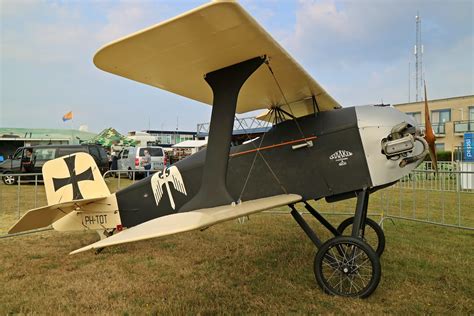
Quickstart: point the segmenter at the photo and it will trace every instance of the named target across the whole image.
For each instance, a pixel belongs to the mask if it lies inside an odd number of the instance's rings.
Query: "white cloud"
[[[2,18],[7,17],[17,16],[34,10],[38,8],[41,4],[39,0],[2,0],[0,3],[0,10]]]
[[[146,1],[122,1],[113,7],[109,8],[106,14],[106,23],[98,30],[96,38],[101,42],[105,43],[122,37],[154,24],[162,20],[162,15],[168,8],[167,4],[161,3],[159,5]]]
[[[6,11],[1,13],[2,23],[2,60],[35,62],[36,63],[81,63],[90,61],[95,50],[104,44],[148,26],[160,20],[160,14],[169,6],[147,1],[126,1],[109,3],[97,2],[78,3],[44,2],[39,5],[36,1],[15,2],[6,0],[7,7]]]
[[[380,102],[405,102],[408,98],[408,61],[414,62],[412,52],[415,34],[415,15],[419,9],[422,17],[422,31],[425,47],[425,67],[427,75],[432,83],[433,97],[440,98],[455,95],[473,93],[473,50],[472,37],[473,3],[440,1],[435,2],[419,1],[369,1],[301,0],[296,11],[296,22],[293,29],[285,37],[285,45],[332,95],[344,105]],[[412,87],[412,101],[414,93]]]
[[[2,27],[2,61],[23,61],[39,63],[59,63],[67,61],[73,61],[85,48],[89,48],[88,41],[91,33],[90,26],[84,26],[88,24],[82,23],[79,11],[75,7],[67,8],[52,2],[47,2],[39,6],[35,6],[26,10],[16,12],[15,18],[2,15],[2,19],[6,19],[7,27]],[[27,19],[30,23],[24,23]]]

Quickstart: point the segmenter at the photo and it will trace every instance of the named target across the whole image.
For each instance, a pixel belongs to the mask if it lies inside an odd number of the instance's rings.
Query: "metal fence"
[[[379,194],[380,209],[382,210],[382,218],[396,218],[417,221],[445,226],[474,230],[474,191],[472,185],[474,182],[474,172],[470,171],[439,171],[436,173],[432,170],[415,170],[392,187],[382,190]]]
[[[395,185],[372,194],[369,206],[369,213],[380,218],[381,224],[388,218],[409,220],[445,226],[474,230],[474,190],[469,185],[474,185],[474,171],[459,171],[458,165],[450,163],[440,163],[437,175],[432,169],[430,163],[426,163],[402,179]],[[29,209],[35,208],[46,204],[46,198],[41,179],[41,174],[18,174],[0,175],[0,233],[4,231]],[[106,172],[103,176],[111,191],[116,191],[133,183],[145,175],[145,171],[131,170],[115,170]],[[340,215],[348,215],[353,214],[354,201],[349,200],[335,203],[326,203],[322,200],[315,202],[315,206],[325,214]],[[16,178],[15,184],[11,185],[4,184],[3,179],[7,176]]]

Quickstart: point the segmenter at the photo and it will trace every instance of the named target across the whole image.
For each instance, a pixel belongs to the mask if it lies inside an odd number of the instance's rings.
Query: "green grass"
[[[51,231],[0,240],[2,251],[0,259],[0,314],[20,313],[25,314],[190,314],[245,313],[260,314],[315,313],[426,314],[474,314],[474,276],[472,272],[474,232],[405,221],[385,222],[384,228],[387,240],[386,250],[382,258],[382,281],[373,295],[364,301],[324,295],[315,282],[312,266],[316,250],[285,209],[278,209],[282,214],[261,213],[253,216],[243,224],[231,221],[200,231],[108,248],[98,255],[91,252],[70,256],[68,252],[96,241],[99,237],[94,232],[80,233],[60,233]],[[8,227],[16,220],[16,211],[4,211],[8,206],[16,206],[16,188],[0,186],[0,196],[2,203],[0,210],[1,228]],[[352,210],[354,201],[350,200],[328,205],[322,202],[313,203],[320,209],[334,213]],[[381,209],[378,192],[372,199],[371,212],[376,213]],[[22,201],[22,209],[32,207],[32,194],[27,194]],[[313,225],[324,240],[331,236],[317,224]],[[328,217],[335,225],[347,216],[333,215]],[[395,188],[382,194],[390,194],[390,200],[398,202]],[[32,186],[22,186],[22,193],[33,191]],[[45,203],[44,194],[38,197],[38,206]],[[416,212],[421,217],[425,211],[421,207]],[[430,200],[431,205],[440,204],[440,200]],[[316,222],[308,215],[304,215],[310,223]],[[445,197],[446,206],[453,202]],[[117,184],[109,179],[111,188]]]

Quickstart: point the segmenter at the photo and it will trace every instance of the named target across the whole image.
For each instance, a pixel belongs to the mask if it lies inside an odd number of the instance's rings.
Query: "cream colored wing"
[[[181,95],[211,105],[213,100],[212,91],[203,78],[209,72],[253,58],[266,55],[269,59],[269,63],[289,103],[297,103],[315,95],[321,112],[341,107],[246,11],[236,1],[214,1],[171,19],[108,44],[97,52],[94,58],[95,65],[102,70]],[[286,102],[267,66],[263,64],[246,82],[240,92],[237,105],[238,113],[284,105]],[[310,107],[308,111],[313,111],[315,107]]]
[[[301,196],[294,194],[284,194],[275,196],[247,201],[237,205],[230,205],[192,211],[190,212],[174,214],[157,218],[123,231],[108,238],[71,252],[73,254],[93,249],[153,238],[194,230],[211,226],[221,222],[237,218],[272,208],[295,203],[301,200]]]

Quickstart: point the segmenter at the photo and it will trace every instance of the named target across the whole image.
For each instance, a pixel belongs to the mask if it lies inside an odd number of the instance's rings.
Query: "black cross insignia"
[[[52,178],[55,192],[63,187],[70,184],[72,185],[73,193],[73,200],[83,199],[83,197],[78,186],[78,182],[87,180],[94,181],[94,177],[92,171],[90,167],[86,170],[80,174],[76,175],[75,165],[75,161],[76,155],[63,158],[67,166],[69,171],[70,177],[62,178]]]

